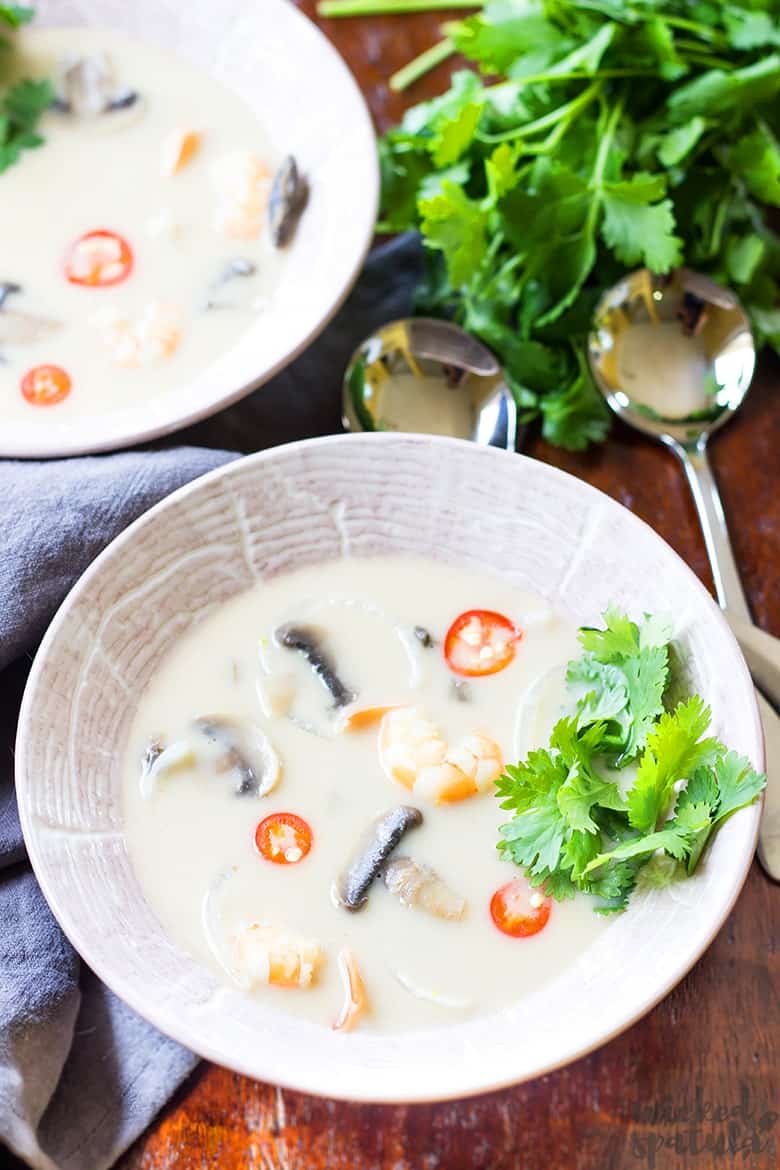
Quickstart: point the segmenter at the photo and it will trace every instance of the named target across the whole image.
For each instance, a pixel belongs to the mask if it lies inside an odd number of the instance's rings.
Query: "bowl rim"
[[[204,1059],[256,1080],[261,1079],[285,1089],[322,1098],[381,1105],[407,1105],[453,1101],[481,1095],[535,1080],[584,1057],[616,1038],[656,1007],[692,969],[712,943],[730,915],[746,881],[754,857],[764,797],[738,812],[745,825],[744,858],[733,874],[729,893],[699,944],[681,958],[652,995],[624,1013],[609,1031],[530,1072],[493,1079],[478,1076],[470,1086],[441,1092],[433,1088],[420,1092],[375,1093],[368,1087],[361,1094],[340,1092],[336,1067],[331,1085],[324,1089],[321,1075],[310,1078],[304,1066],[295,1080],[278,1078],[273,1069],[273,1057],[263,1057],[252,1067],[239,1057],[226,1062],[225,1053],[200,1040],[194,1045],[186,1022],[144,1003],[143,996],[124,992],[122,979],[101,962],[91,964],[89,939],[83,940],[76,918],[60,912],[58,893],[45,876],[37,854],[37,837],[21,795],[26,786],[24,761],[34,732],[31,711],[43,666],[65,620],[104,563],[134,540],[137,533],[174,505],[221,478],[240,473],[247,465],[260,466],[290,452],[366,443],[391,446],[399,442],[442,449],[471,449],[477,457],[527,460],[544,467],[547,473],[576,483],[586,494],[608,500],[614,506],[623,509],[677,560],[691,584],[708,603],[711,615],[735,651],[734,662],[751,691],[752,732],[756,747],[754,766],[765,769],[765,744],[762,724],[749,671],[736,639],[721,609],[688,564],[647,522],[601,490],[569,473],[531,457],[494,448],[481,448],[466,440],[424,435],[381,433],[327,435],[298,441],[233,459],[179,487],[139,516],[103,549],[70,589],[51,620],[33,660],[21,703],[15,746],[15,776],[19,813],[28,859],[54,917],[79,956],[118,997],[161,1032]]]
[[[295,360],[320,335],[343,305],[355,284],[371,245],[378,213],[380,192],[379,164],[374,126],[366,101],[351,70],[333,43],[317,25],[288,0],[263,0],[264,5],[275,8],[283,19],[306,29],[319,43],[320,50],[352,93],[355,124],[362,123],[361,134],[367,149],[363,160],[369,179],[356,205],[354,219],[360,229],[356,236],[360,242],[325,308],[313,318],[307,330],[290,350],[240,386],[183,410],[168,408],[167,413],[150,424],[138,423],[119,434],[111,432],[108,424],[112,414],[85,416],[102,423],[95,438],[85,441],[80,438],[80,429],[76,424],[66,438],[49,438],[43,430],[37,442],[27,432],[14,436],[14,425],[8,426],[0,439],[0,457],[22,459],[64,458],[124,449],[171,434],[212,416],[258,390]],[[219,356],[225,356],[236,346],[235,341],[228,349],[220,351]],[[181,389],[187,383],[176,383],[172,390]],[[269,24],[273,24],[274,14],[272,10],[268,15]]]

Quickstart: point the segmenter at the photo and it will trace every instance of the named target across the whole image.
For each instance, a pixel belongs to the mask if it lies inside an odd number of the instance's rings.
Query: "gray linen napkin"
[[[139,1134],[198,1061],[196,1057],[165,1037],[125,1006],[82,964],[54,920],[26,861],[13,788],[13,740],[19,704],[32,653],[61,600],[86,566],[111,539],[152,504],[182,484],[244,452],[340,429],[340,377],[353,347],[376,325],[409,313],[411,288],[419,272],[419,244],[408,236],[382,246],[371,255],[353,293],[327,330],[297,361],[257,393],[219,415],[147,450],[62,461],[0,463],[0,826],[0,1140],[37,1170],[105,1170]]]

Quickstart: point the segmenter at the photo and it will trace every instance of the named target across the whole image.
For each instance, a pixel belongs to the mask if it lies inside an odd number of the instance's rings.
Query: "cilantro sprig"
[[[604,614],[604,629],[581,628],[579,637],[585,654],[570,663],[566,672],[572,711],[554,725],[548,748],[530,752],[525,760],[508,767],[496,785],[501,807],[514,815],[500,830],[499,852],[523,868],[531,883],[561,900],[579,891],[595,896],[597,912],[608,913],[624,909],[643,869],[653,862],[655,884],[694,871],[713,832],[730,814],[754,801],[766,784],[766,777],[708,733],[712,714],[699,695],[681,701],[667,711],[663,704],[669,693],[671,632],[667,623],[648,616],[640,626],[612,608]],[[672,863],[663,869],[656,862],[663,855]]]
[[[457,50],[479,71],[457,71],[446,93],[412,107],[380,143],[383,183],[381,227],[389,231],[418,229],[426,249],[428,270],[416,297],[421,312],[452,316],[492,347],[504,363],[523,421],[539,417],[546,438],[574,450],[605,437],[609,419],[583,359],[583,344],[595,300],[625,269],[645,264],[660,274],[683,262],[735,287],[749,311],[758,339],[780,349],[780,239],[769,226],[764,205],[780,206],[780,0],[714,2],[710,0],[487,0],[481,12],[445,26],[446,40],[426,55],[426,66]],[[352,0],[342,11],[400,11],[405,0]],[[421,70],[410,66],[404,77],[414,79]]]
[[[50,82],[46,80],[37,81],[25,79],[14,84],[4,92],[0,92],[0,175],[18,161],[25,150],[38,148],[45,139],[36,131],[40,118],[53,101],[54,91]],[[4,59],[11,50],[11,41],[2,33],[2,29],[14,30],[33,19],[34,11],[31,7],[0,3],[0,68],[4,63]]]

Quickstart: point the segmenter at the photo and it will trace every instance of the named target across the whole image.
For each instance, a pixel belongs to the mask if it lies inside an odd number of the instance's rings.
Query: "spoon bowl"
[[[378,329],[356,349],[344,375],[343,404],[343,425],[350,431],[396,431],[435,434],[473,440],[482,445],[516,449],[517,416],[515,401],[503,378],[500,363],[487,347],[452,322],[423,317],[397,320]]]
[[[627,276],[600,298],[588,343],[590,364],[597,385],[614,413],[636,428],[669,444],[690,445],[724,424],[740,406],[748,390],[755,366],[755,347],[747,315],[735,295],[700,274],[681,268],[664,277],[643,269]]]

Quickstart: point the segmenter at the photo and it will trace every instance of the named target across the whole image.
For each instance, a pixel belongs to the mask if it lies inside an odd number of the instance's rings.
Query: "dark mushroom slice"
[[[128,89],[118,93],[108,101],[104,112],[111,113],[128,109],[136,105],[140,100],[140,94],[134,90]]]
[[[224,286],[236,278],[247,278],[255,275],[258,267],[251,260],[241,257],[235,257],[227,262],[218,276],[212,283],[204,305],[205,309],[210,309],[224,307],[223,303],[216,299],[217,295]]]
[[[307,181],[299,172],[296,161],[292,155],[288,155],[282,162],[275,175],[270,193],[268,210],[270,233],[273,244],[278,248],[284,247],[291,239],[308,199],[309,190]]]
[[[382,870],[388,859],[406,833],[423,822],[423,813],[414,806],[400,805],[375,819],[347,867],[334,883],[333,896],[338,905],[352,912],[359,910],[367,903],[370,886]]]
[[[225,750],[216,765],[219,772],[234,772],[236,777],[235,794],[240,797],[263,796],[275,786],[278,773],[278,761],[267,742],[257,743],[256,760],[250,760],[240,725],[218,715],[204,715],[193,722],[193,728],[212,743],[217,744]]]
[[[467,906],[466,900],[449,886],[434,869],[407,856],[399,856],[390,859],[384,868],[383,879],[386,887],[404,906],[423,910],[438,917],[450,920],[459,920],[464,916]]]
[[[435,645],[435,641],[433,637],[427,629],[421,626],[415,626],[413,629],[414,636],[424,648],[431,648]]]
[[[108,114],[117,114],[140,105],[142,95],[125,85],[119,85],[111,61],[106,54],[100,53],[93,56],[67,57],[61,62],[55,84],[55,96],[50,107],[58,113],[80,117],[97,117]]]
[[[354,700],[356,696],[342,681],[337,674],[334,666],[322,646],[319,632],[310,626],[287,623],[277,628],[273,634],[278,646],[301,653],[307,661],[318,678],[330,693],[336,708],[344,707]]]
[[[452,696],[456,701],[466,703],[471,701],[472,697],[471,686],[467,680],[459,679],[452,679],[450,686]]]
[[[0,309],[2,309],[9,296],[20,293],[23,289],[18,283],[11,281],[0,281]]]

